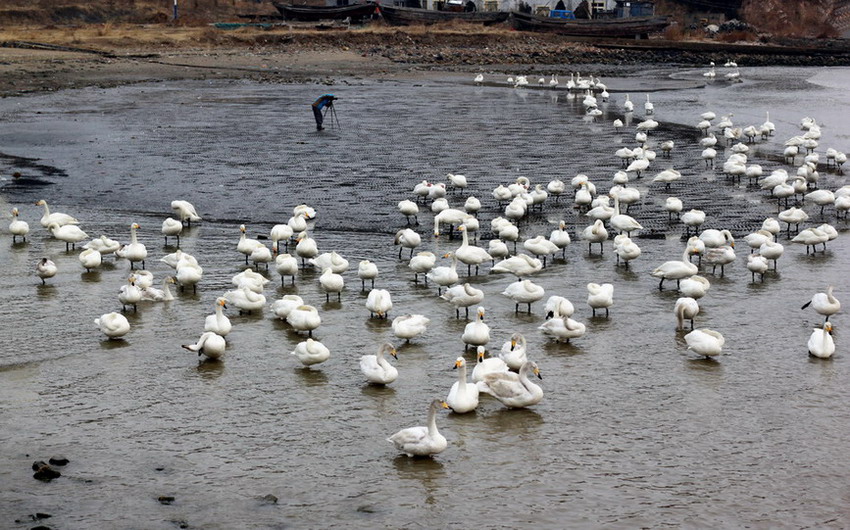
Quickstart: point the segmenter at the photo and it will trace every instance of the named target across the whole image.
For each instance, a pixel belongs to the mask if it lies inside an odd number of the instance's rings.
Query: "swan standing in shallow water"
[[[392,322],[391,327],[396,337],[403,339],[409,343],[411,339],[423,334],[426,330],[430,319],[420,314],[407,314],[395,318]]]
[[[303,299],[297,295],[286,295],[272,303],[271,308],[276,317],[281,319],[286,320],[292,310],[299,306],[304,305]]]
[[[829,317],[839,311],[841,307],[840,301],[833,295],[833,286],[829,286],[825,293],[821,292],[814,295],[810,301],[803,305],[801,309],[805,309],[810,305],[814,308],[816,312],[826,317],[824,321],[828,321]]]
[[[321,323],[321,319],[316,308],[312,306],[304,304],[296,307],[291,310],[285,320],[297,331],[308,331],[308,336],[312,337],[312,330],[318,328]]]
[[[515,302],[515,312],[518,312],[518,308],[520,304],[527,304],[528,313],[531,313],[531,304],[542,299],[545,294],[544,288],[528,280],[524,280],[517,282],[513,282],[501,293],[511,299]]]
[[[226,337],[232,329],[231,323],[228,317],[223,313],[223,309],[226,309],[226,304],[227,300],[223,296],[216,299],[215,308],[215,314],[206,316],[205,321],[204,330],[214,332],[222,337]]]
[[[186,223],[190,227],[192,221],[200,221],[202,218],[197,213],[196,209],[190,202],[182,200],[175,200],[170,203],[171,208],[181,221]]]
[[[51,278],[56,275],[58,269],[53,261],[45,257],[40,260],[36,267],[36,273],[38,277],[42,280],[42,285],[46,284],[45,280],[48,278]]]
[[[499,353],[499,357],[509,369],[515,370],[519,370],[523,364],[527,361],[527,343],[525,337],[520,333],[514,333],[509,340],[503,344]]]
[[[102,235],[98,238],[96,238],[87,243],[82,247],[85,249],[89,249],[96,250],[101,253],[102,257],[108,254],[113,254],[122,246],[119,242],[107,237],[106,235]]]
[[[90,272],[91,269],[99,268],[102,263],[102,258],[101,253],[93,249],[85,249],[80,253],[78,257],[81,264],[86,270],[86,272]]]
[[[122,310],[126,311],[126,305],[133,305],[135,313],[137,310],[137,304],[142,298],[140,289],[135,284],[135,276],[131,275],[128,279],[128,283],[122,286],[119,292],[118,298],[122,305]]]
[[[291,355],[296,356],[301,363],[305,366],[309,366],[325,362],[331,356],[328,348],[318,341],[308,338],[307,340],[299,343],[291,353]]]
[[[102,315],[101,317],[94,320],[95,325],[99,326],[101,332],[102,332],[110,339],[115,339],[120,338],[127,334],[130,329],[130,325],[126,317],[116,312],[112,312]]]
[[[686,297],[681,297],[676,302],[674,308],[674,313],[677,319],[677,330],[684,330],[684,320],[690,320],[691,330],[693,330],[694,326],[693,320],[699,312],[699,307],[698,303],[694,298]]]
[[[182,347],[190,351],[197,352],[200,357],[201,353],[211,359],[219,359],[224,352],[226,347],[226,342],[224,338],[211,331],[202,333],[197,343],[189,345],[182,345]]]
[[[360,358],[360,367],[361,371],[366,377],[367,381],[374,384],[381,384],[385,385],[391,383],[397,379],[398,375],[398,370],[385,359],[384,355],[389,354],[398,360],[396,348],[391,344],[386,342],[379,347],[375,355],[365,355]]]
[[[13,243],[15,243],[18,236],[22,237],[23,241],[26,242],[26,236],[29,232],[29,225],[24,221],[18,219],[19,213],[18,208],[13,208],[12,211],[13,220],[11,222],[9,226],[9,230],[13,237]]]
[[[466,363],[463,357],[458,357],[454,365],[454,369],[459,369],[458,374],[458,379],[452,386],[446,399],[446,402],[455,413],[464,413],[472,411],[478,406],[479,398],[479,390],[475,383],[468,383]]]
[[[484,298],[484,292],[471,286],[468,282],[466,284],[453,286],[439,297],[449,302],[456,310],[456,318],[459,318],[459,308],[464,307],[466,317],[468,317],[468,308],[473,305],[479,304]]]
[[[134,262],[141,262],[143,270],[145,267],[145,260],[147,256],[147,251],[145,245],[137,241],[136,230],[140,228],[140,224],[134,223],[130,225],[130,244],[123,246],[115,252],[118,257],[129,259],[131,266],[131,271],[134,267]]]
[[[266,303],[266,297],[251,290],[248,286],[243,284],[241,288],[229,291],[224,294],[224,298],[238,308],[241,314],[244,312],[251,314],[254,310],[262,310]]]
[[[515,408],[521,408],[531,406],[540,402],[543,397],[543,391],[539,386],[529,380],[528,376],[530,372],[542,379],[537,364],[532,361],[527,361],[521,367],[518,375],[512,372],[487,374],[481,382],[477,383],[479,391],[491,395],[508,407]]]
[[[319,282],[326,295],[326,301],[329,301],[330,293],[336,293],[339,302],[341,298],[341,292],[344,287],[344,278],[339,274],[334,273],[330,267],[326,267],[323,271],[319,278]]]
[[[403,429],[386,439],[400,451],[410,457],[417,456],[429,456],[440,453],[446,449],[448,444],[446,438],[439,433],[436,423],[436,415],[438,407],[449,409],[448,404],[438,399],[431,401],[429,408],[427,426],[419,426]]]
[[[296,258],[287,253],[278,255],[275,260],[275,268],[280,275],[282,284],[285,284],[285,277],[290,275],[292,284],[293,286],[295,283],[295,276],[298,271],[298,263]]]
[[[814,328],[807,345],[809,353],[816,357],[825,359],[831,357],[834,353],[835,347],[833,339],[831,335],[832,327],[831,323],[825,322],[822,328]]]
[[[378,275],[378,266],[369,260],[360,260],[358,267],[358,276],[361,280],[361,289],[365,291],[365,280],[371,280],[371,288],[374,288],[374,280]]]
[[[719,332],[704,328],[692,331],[684,337],[689,349],[700,355],[707,357],[712,357],[720,354],[725,343],[725,339]]]
[[[168,245],[168,236],[176,237],[178,248],[180,244],[180,235],[184,225],[179,221],[169,217],[163,221],[161,231],[165,238],[165,244]]]
[[[451,258],[452,264],[451,266],[442,266],[434,268],[429,272],[425,277],[438,285],[438,297],[441,293],[441,289],[458,283],[459,279],[456,269],[457,261],[455,254],[450,252],[443,255],[443,258]]]
[[[483,307],[479,306],[477,310],[477,320],[470,322],[466,325],[462,336],[462,340],[466,346],[484,346],[490,341],[490,328],[484,321],[485,311]]]
[[[382,289],[374,289],[369,292],[365,305],[370,312],[370,318],[374,317],[377,313],[378,318],[386,319],[393,306],[389,291]]]
[[[66,243],[66,251],[70,250],[68,246],[70,243],[75,250],[75,244],[88,238],[88,235],[77,226],[75,225],[63,225],[61,226],[55,223],[51,223],[48,228],[52,232],[53,237]]]
[[[693,252],[686,247],[682,257],[681,261],[667,261],[652,271],[650,275],[661,279],[659,285],[659,290],[663,290],[663,282],[666,280],[677,280],[677,288],[681,280],[689,277],[698,274],[698,267],[689,262],[689,254]]]

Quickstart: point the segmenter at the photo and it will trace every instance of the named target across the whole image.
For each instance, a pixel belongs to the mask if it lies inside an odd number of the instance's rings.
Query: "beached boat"
[[[511,15],[511,23],[514,29],[525,31],[534,31],[556,33],[565,35],[595,37],[618,38],[646,38],[649,34],[661,31],[667,27],[670,22],[666,16],[636,17],[613,19],[566,19],[541,17],[514,11]]]
[[[349,17],[352,21],[360,20],[369,17],[375,12],[376,4],[372,2],[342,6],[318,6],[296,5],[288,5],[277,2],[271,2],[286,20],[307,21],[332,20],[341,20]]]
[[[445,22],[458,21],[488,25],[504,22],[509,16],[509,12],[483,11],[470,11],[466,12],[430,10],[426,9],[396,7],[381,5],[379,11],[386,22],[392,25],[426,25]]]

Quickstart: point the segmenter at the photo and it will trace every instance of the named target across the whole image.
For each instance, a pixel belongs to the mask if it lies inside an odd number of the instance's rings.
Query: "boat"
[[[617,38],[647,38],[648,34],[663,31],[670,23],[667,16],[633,17],[610,19],[567,19],[542,17],[514,11],[511,14],[511,23],[514,29],[524,31],[532,31],[556,33],[566,35],[577,36]]]
[[[509,12],[487,11],[464,11],[466,12],[432,10],[417,8],[394,7],[381,4],[379,10],[382,16],[388,24],[401,26],[422,24],[426,25],[454,21],[459,21],[477,24],[489,25],[504,22],[509,16]]]
[[[271,2],[286,20],[305,21],[334,20],[341,20],[349,17],[353,21],[357,21],[371,16],[375,12],[376,4],[372,2],[342,6],[319,6],[297,5],[288,5],[277,2]]]

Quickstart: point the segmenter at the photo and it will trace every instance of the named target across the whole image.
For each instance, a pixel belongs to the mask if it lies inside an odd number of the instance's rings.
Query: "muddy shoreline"
[[[735,60],[742,65],[831,66],[850,65],[850,44],[840,40],[796,41],[744,44],[725,44],[712,42],[632,41],[569,39],[561,36],[486,29],[470,32],[466,29],[429,30],[421,28],[404,29],[315,31],[305,30],[248,30],[224,31],[207,28],[142,28],[111,30],[98,29],[5,31],[0,37],[0,96],[6,97],[29,93],[92,86],[104,87],[159,80],[226,78],[241,78],[280,83],[333,83],[340,77],[416,77],[431,71],[459,71],[514,72],[519,66],[531,73],[549,70],[551,65],[597,64],[601,73],[622,72],[653,64],[707,65],[711,61]],[[41,48],[33,42],[50,44],[54,48]]]

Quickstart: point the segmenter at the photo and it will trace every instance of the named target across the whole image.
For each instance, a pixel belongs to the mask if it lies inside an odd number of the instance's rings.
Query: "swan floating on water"
[[[831,335],[832,327],[831,323],[825,322],[822,328],[815,328],[812,333],[808,341],[807,347],[810,354],[816,357],[824,359],[829,358],[834,354],[835,346],[833,339]]]
[[[226,346],[226,342],[224,338],[211,331],[205,331],[200,337],[196,344],[182,345],[182,347],[190,351],[197,352],[200,357],[201,353],[211,359],[217,359],[221,357],[225,351]]]
[[[291,353],[291,355],[296,356],[301,363],[305,366],[309,366],[324,362],[330,358],[330,350],[320,342],[309,338],[307,340],[299,343]]]
[[[466,363],[463,357],[458,357],[454,365],[454,369],[458,369],[458,380],[453,384],[445,401],[455,413],[464,413],[472,411],[477,408],[479,401],[479,390],[475,383],[469,383],[467,380],[467,372]]]
[[[522,408],[534,405],[540,402],[543,397],[543,390],[536,384],[529,380],[528,374],[532,373],[542,380],[539,369],[536,363],[532,361],[527,361],[521,367],[518,374],[510,372],[486,374],[481,382],[476,383],[480,392],[491,395],[505,405],[512,408]]]
[[[378,349],[376,355],[365,355],[360,358],[360,369],[370,383],[386,385],[391,383],[397,379],[398,375],[398,370],[385,359],[384,355],[388,354],[398,360],[396,348],[391,344],[385,341]]]
[[[116,339],[125,336],[130,330],[130,325],[125,316],[115,312],[109,312],[94,320],[95,325],[99,327],[100,331],[106,335],[110,339]]]
[[[429,406],[427,425],[407,428],[399,431],[386,440],[395,445],[396,449],[410,457],[419,456],[430,456],[443,452],[448,446],[446,438],[439,433],[436,423],[436,414],[439,407],[449,409],[448,404],[436,398]]]

